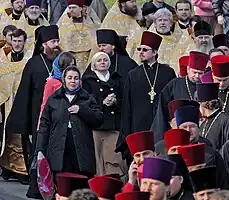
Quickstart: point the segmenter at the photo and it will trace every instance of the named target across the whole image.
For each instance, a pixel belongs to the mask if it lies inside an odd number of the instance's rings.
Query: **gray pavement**
[[[23,185],[18,182],[12,181],[7,182],[0,178],[0,200],[23,200],[28,199],[25,195],[27,191],[28,187],[28,186]]]

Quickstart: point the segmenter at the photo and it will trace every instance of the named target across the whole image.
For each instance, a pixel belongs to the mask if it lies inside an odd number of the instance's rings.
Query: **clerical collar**
[[[189,23],[186,23],[186,24],[180,21],[178,21],[179,26],[181,29],[185,29],[189,28]]]
[[[15,15],[13,12],[12,15],[12,20],[19,20],[21,16],[22,15]]]
[[[83,17],[77,18],[73,17],[72,20],[73,23],[82,23],[83,21]]]
[[[37,18],[35,21],[30,19],[29,17],[28,19],[28,24],[32,26],[38,26],[39,24],[39,20]]]
[[[209,119],[215,117],[221,110],[219,107],[218,109],[217,109],[211,113],[208,117],[205,118]]]
[[[154,66],[157,62],[158,61],[155,61],[151,63],[145,63],[143,64],[149,68],[153,68]]]
[[[24,51],[18,52],[16,52],[12,50],[11,57],[11,61],[13,62],[17,62],[22,60],[24,56]]]
[[[177,200],[181,199],[181,198],[184,194],[184,189],[181,187],[180,191],[174,196],[173,197],[169,197],[169,200]]]

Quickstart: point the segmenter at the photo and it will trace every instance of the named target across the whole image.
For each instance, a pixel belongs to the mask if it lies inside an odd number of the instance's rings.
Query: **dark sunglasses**
[[[153,49],[148,49],[139,47],[138,49],[137,47],[137,51],[141,52],[140,51],[146,52],[150,50],[151,50]]]

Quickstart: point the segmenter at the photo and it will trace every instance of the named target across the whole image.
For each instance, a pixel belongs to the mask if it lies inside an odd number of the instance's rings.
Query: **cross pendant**
[[[153,87],[152,87],[150,92],[148,93],[150,97],[150,103],[153,103],[154,98],[156,94],[156,92],[155,92]]]

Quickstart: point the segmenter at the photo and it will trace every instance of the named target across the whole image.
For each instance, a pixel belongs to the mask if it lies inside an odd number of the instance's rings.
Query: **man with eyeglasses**
[[[176,77],[174,70],[167,65],[158,63],[157,59],[158,55],[158,50],[162,41],[162,37],[154,33],[148,31],[144,31],[142,35],[140,46],[137,50],[139,51],[139,57],[142,63],[142,64],[129,72],[126,81],[123,96],[123,105],[121,113],[121,125],[119,138],[117,142],[117,152],[122,152],[124,158],[128,158],[131,156],[126,156],[126,152],[128,149],[125,139],[129,134],[136,132],[148,130],[150,129],[150,126],[155,115],[158,102],[159,96],[162,90],[168,82]]]

